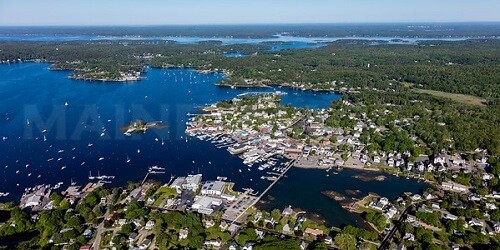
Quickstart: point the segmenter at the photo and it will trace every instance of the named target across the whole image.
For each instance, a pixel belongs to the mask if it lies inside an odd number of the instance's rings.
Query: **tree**
[[[133,228],[131,224],[129,223],[124,224],[121,228],[121,231],[126,235],[128,235],[132,233],[133,232]]]
[[[356,248],[356,240],[354,236],[350,234],[344,233],[340,233],[336,235],[334,239],[335,240],[335,244],[341,249],[346,250],[355,250]]]

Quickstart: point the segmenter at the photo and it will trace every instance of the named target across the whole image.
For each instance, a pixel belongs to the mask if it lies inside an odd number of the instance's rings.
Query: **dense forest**
[[[0,27],[0,33],[4,34],[15,35],[33,34],[38,35],[52,34],[73,35],[94,35],[98,34],[102,36],[140,36],[145,37],[178,36],[226,37],[253,38],[267,38],[282,33],[296,36],[333,37],[438,37],[497,37],[500,33],[500,25],[496,23],[420,23],[410,24],[406,23],[354,24],[291,24],[269,25],[194,25],[138,26],[86,26],[64,27]]]
[[[66,69],[84,73],[107,72],[112,76],[120,73],[145,70],[146,64],[155,67],[190,67],[199,69],[223,71],[227,74],[225,83],[260,83],[291,86],[301,88],[333,90],[351,93],[348,98],[368,106],[368,112],[389,103],[399,105],[393,119],[404,117],[411,118],[417,116],[422,118],[406,128],[408,133],[416,135],[435,152],[444,149],[467,151],[483,148],[496,155],[500,150],[499,125],[500,101],[500,40],[488,39],[457,42],[422,42],[416,45],[395,45],[383,44],[373,45],[372,41],[349,40],[335,42],[317,49],[270,51],[266,45],[223,45],[215,41],[193,44],[177,44],[169,41],[99,42],[0,42],[0,60],[12,62],[31,60],[53,61],[53,69]],[[418,90],[436,90],[445,95],[451,93],[475,96],[481,101],[475,105],[460,103],[460,95],[453,100],[421,93]],[[248,56],[235,58],[225,57],[225,52],[239,52]]]
[[[146,63],[156,67],[193,67],[203,69],[226,69],[230,74],[228,79],[235,82],[244,79],[264,80],[272,84],[290,85],[295,87],[304,86],[315,89],[337,89],[341,86],[345,87],[386,89],[399,84],[412,85],[416,88],[428,89],[454,93],[474,95],[496,102],[500,96],[500,68],[498,64],[500,40],[471,40],[460,42],[423,42],[416,45],[375,45],[369,41],[352,40],[335,42],[319,49],[299,50],[289,50],[278,52],[268,51],[265,45],[221,45],[214,41],[194,45],[178,44],[169,41],[101,42],[1,42],[0,61],[31,60],[37,59],[54,62],[54,68],[93,71],[124,72],[141,69]],[[236,58],[225,57],[224,52],[237,51],[251,56]]]

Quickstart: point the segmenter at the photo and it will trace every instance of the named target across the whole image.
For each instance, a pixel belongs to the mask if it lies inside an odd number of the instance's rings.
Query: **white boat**
[[[127,154],[127,158],[126,162],[129,163],[131,160],[129,156]]]
[[[65,102],[64,106],[65,105],[67,107],[69,105],[68,102]]]
[[[89,170],[89,175],[88,179],[92,180],[96,178],[95,177],[91,175],[91,173]]]

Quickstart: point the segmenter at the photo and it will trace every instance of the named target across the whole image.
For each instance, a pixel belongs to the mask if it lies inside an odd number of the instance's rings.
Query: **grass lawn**
[[[447,98],[457,102],[465,104],[474,105],[484,106],[486,102],[486,100],[482,98],[474,96],[468,95],[449,93],[440,91],[430,90],[418,89],[414,89],[415,92],[429,94],[434,96]]]

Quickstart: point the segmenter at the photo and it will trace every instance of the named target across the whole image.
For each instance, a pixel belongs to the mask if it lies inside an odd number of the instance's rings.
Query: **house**
[[[245,244],[246,245],[242,247],[242,250],[251,250],[253,249],[253,245],[255,245],[255,243],[249,242]]]
[[[91,248],[91,246],[89,245],[84,245],[80,247],[79,250],[90,250]]]
[[[425,192],[423,193],[423,197],[425,200],[429,200],[435,198],[435,196],[427,192]]]
[[[324,239],[324,243],[329,244],[329,245],[333,243],[333,238],[330,236],[326,236]]]
[[[474,218],[473,218],[468,222],[468,226],[473,227],[471,226],[475,226],[484,227],[484,222],[478,219]]]
[[[481,201],[481,197],[478,195],[470,195],[468,198],[469,201]]]
[[[147,230],[152,230],[154,228],[155,224],[155,222],[151,220],[150,220],[146,223],[145,228]]]
[[[29,197],[28,198],[24,206],[25,207],[33,207],[38,206],[40,205],[42,200],[42,196],[38,195],[33,195]]]
[[[323,235],[323,231],[319,229],[307,228],[306,229],[304,232],[306,234],[313,236],[315,239],[319,236]]]
[[[487,181],[491,180],[494,176],[488,173],[483,173],[482,176],[482,180]]]
[[[258,211],[255,215],[254,217],[254,221],[252,222],[256,223],[262,219],[262,212]]]
[[[265,218],[264,221],[265,224],[269,224],[269,223],[273,225],[276,223],[275,219],[273,217],[269,216]]]
[[[435,165],[438,164],[444,165],[446,162],[446,155],[444,154],[438,154],[440,155],[436,155],[434,158],[434,161],[433,162]]]
[[[431,208],[434,209],[439,210],[440,208],[440,207],[439,203],[435,203],[435,202],[431,204]]]
[[[137,239],[138,235],[137,233],[133,232],[128,236],[128,241],[131,243],[135,241]]]
[[[398,211],[395,207],[391,206],[389,209],[388,208],[384,214],[387,217],[385,218],[391,219],[396,215]]]
[[[83,234],[83,236],[87,239],[93,238],[92,237],[93,233],[91,229],[86,229]]]
[[[189,233],[189,229],[185,228],[183,229],[181,229],[179,233],[179,238],[180,240],[185,239],[187,238]]]
[[[411,196],[411,198],[413,201],[417,201],[421,200],[422,196],[421,198],[421,195],[417,194],[415,194]]]
[[[289,225],[287,224],[286,223],[284,227],[283,225],[282,233],[285,234],[289,234],[291,233],[291,229]]]
[[[412,223],[416,222],[416,217],[412,215],[407,215],[406,220],[405,218],[405,222]]]
[[[125,219],[119,219],[118,221],[118,225],[121,226],[125,225],[127,222],[127,220]]]
[[[211,240],[205,241],[204,245],[208,247],[217,248],[221,247],[221,241],[218,237],[217,239],[213,239]]]
[[[415,237],[414,235],[410,233],[406,233],[403,238],[403,240],[410,241],[415,241]]]
[[[146,239],[140,244],[139,249],[144,250],[148,248],[151,244],[151,240],[147,239]]]
[[[222,231],[226,231],[227,230],[229,226],[226,221],[222,221],[219,226],[219,227]]]
[[[205,228],[210,228],[214,226],[215,226],[215,222],[212,220],[205,219],[204,221],[203,219],[203,224]]]
[[[499,232],[500,234],[500,222],[498,222],[493,225],[494,232],[498,234]]]
[[[486,203],[485,205],[486,209],[492,210],[496,210],[497,208],[497,206],[493,203]]]
[[[238,250],[239,246],[236,242],[232,242],[229,247],[228,250]]]
[[[385,207],[385,206],[389,204],[389,202],[387,198],[385,197],[383,197],[375,201],[370,202],[369,206],[374,209],[380,210],[382,211]]]
[[[468,187],[467,186],[452,182],[443,182],[441,185],[444,190],[460,192],[464,192],[468,191]]]
[[[282,216],[289,216],[293,214],[293,210],[292,210],[291,206],[289,206],[285,208],[282,212]]]

